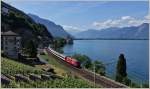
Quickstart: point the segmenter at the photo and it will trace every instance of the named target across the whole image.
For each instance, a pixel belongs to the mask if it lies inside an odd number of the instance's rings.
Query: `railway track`
[[[59,56],[58,55],[53,52],[55,51],[49,51],[51,50],[47,49],[46,50],[49,56],[53,56],[59,63],[65,65],[68,69],[69,67],[70,71],[79,77],[83,78],[91,82],[95,83],[95,85],[104,87],[105,88],[127,88],[129,87],[120,83],[110,79],[103,76],[97,75],[84,69],[80,69],[75,67],[68,63],[63,60],[62,61],[63,57]]]

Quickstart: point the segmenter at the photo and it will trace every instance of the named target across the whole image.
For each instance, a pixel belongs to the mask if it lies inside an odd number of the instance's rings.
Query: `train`
[[[55,51],[49,47],[47,48],[46,46],[45,50],[46,49],[52,53],[54,55],[60,59],[70,64],[75,67],[80,68],[81,68],[81,63],[75,59],[70,57],[71,56],[65,56]]]

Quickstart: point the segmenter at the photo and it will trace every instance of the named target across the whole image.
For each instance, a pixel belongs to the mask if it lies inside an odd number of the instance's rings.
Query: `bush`
[[[131,82],[130,87],[139,88],[140,88],[139,84],[137,84],[133,82]]]
[[[45,55],[45,53],[43,52],[41,52],[40,55]]]
[[[36,57],[37,55],[37,46],[34,41],[30,40],[29,40],[25,48],[25,53],[29,55],[29,57]]]
[[[97,60],[93,62],[92,61],[89,57],[85,55],[76,54],[72,56],[72,57],[76,59],[81,63],[82,67],[83,67],[90,70],[94,71],[94,67],[95,68],[95,72],[102,75],[105,75],[105,66],[102,62]]]
[[[52,45],[52,49],[53,47],[56,51],[56,49],[64,47],[65,43],[66,45],[66,40],[62,38],[57,38],[53,40]]]
[[[85,55],[76,54],[72,56],[73,58],[77,59],[80,63],[84,63],[85,61],[89,59],[90,58]]]
[[[95,66],[95,72],[99,74],[104,76],[105,74],[105,65],[101,62],[97,60],[95,62],[94,60],[93,66]]]
[[[128,86],[131,84],[131,80],[129,78],[125,77],[122,82],[124,82],[122,83]]]
[[[143,86],[141,87],[145,88],[149,88],[149,84],[147,83],[145,83],[141,85]]]
[[[91,59],[87,56],[85,55],[76,54],[72,56],[74,58],[80,62],[82,67],[84,67],[88,69],[92,69],[92,63]]]
[[[2,58],[3,57],[5,57],[7,56],[3,53],[1,53]]]

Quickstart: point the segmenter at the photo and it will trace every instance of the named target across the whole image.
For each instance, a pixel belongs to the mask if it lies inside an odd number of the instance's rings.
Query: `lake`
[[[74,40],[74,44],[72,45],[67,45],[63,48],[64,52],[64,55],[70,56],[74,54],[82,54],[86,55],[92,59],[93,60],[99,60],[106,64],[106,72],[109,77],[114,78],[115,74],[116,64],[118,60],[120,53],[123,53],[125,56],[127,64],[127,71],[128,75],[132,80],[138,82],[136,83],[147,82],[149,81],[149,44],[148,40]]]

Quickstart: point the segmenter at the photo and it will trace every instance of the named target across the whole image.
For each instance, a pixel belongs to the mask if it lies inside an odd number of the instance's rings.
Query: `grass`
[[[6,87],[13,88],[92,88],[96,87],[92,84],[88,82],[86,82],[80,79],[76,79],[69,77],[67,77],[63,79],[59,79],[48,81],[41,81],[43,82],[39,81],[31,81],[30,83],[22,82],[13,82],[10,84],[6,86],[7,85],[2,85],[2,87],[8,88]]]
[[[65,67],[66,66],[59,64],[61,63],[58,63],[56,59],[52,57],[48,56],[48,54],[44,54],[46,55],[40,55],[44,60],[48,61],[48,62],[54,69],[57,75],[62,76],[66,76],[66,75],[71,73],[68,71],[70,71],[69,68]]]
[[[44,54],[46,55],[41,55],[41,57],[47,61],[48,61],[48,63],[54,66],[68,70],[68,68],[64,67],[66,66],[60,65],[61,64],[57,62],[55,58],[48,56],[48,54]]]
[[[31,73],[38,74],[44,73],[45,72],[41,70],[31,66],[27,65],[24,64],[10,59],[1,57],[1,72],[4,74],[8,75],[12,75],[12,76],[16,74],[27,74]]]

